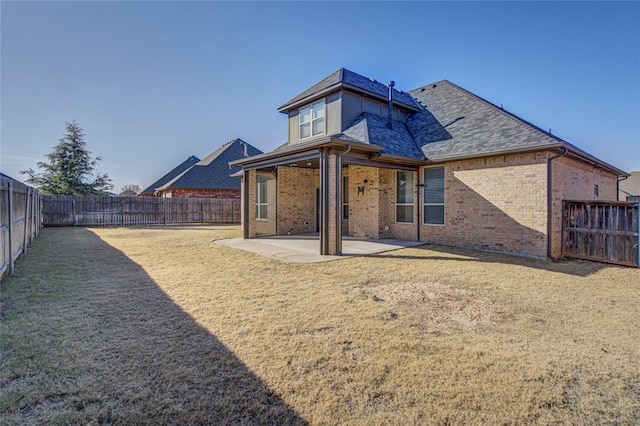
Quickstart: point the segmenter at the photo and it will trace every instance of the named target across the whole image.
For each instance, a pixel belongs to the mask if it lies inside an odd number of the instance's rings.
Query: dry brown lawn
[[[211,226],[126,229],[47,228],[17,265],[18,275],[1,281],[0,424],[324,424],[640,424],[640,270],[579,261],[546,262],[435,246],[426,246],[320,264],[289,264],[213,244],[213,240],[239,236],[238,227]]]

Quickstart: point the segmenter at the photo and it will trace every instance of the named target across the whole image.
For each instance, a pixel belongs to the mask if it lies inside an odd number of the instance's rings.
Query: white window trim
[[[256,199],[255,203],[256,207],[256,212],[255,217],[256,221],[268,221],[268,215],[269,217],[268,210],[268,179],[265,180],[265,186],[266,198],[265,196],[266,202],[264,203],[259,203],[260,197],[260,186],[258,182],[258,178],[265,178],[262,176],[256,176]],[[260,210],[260,206],[265,206],[266,218],[258,217]]]
[[[415,218],[416,214],[415,207],[415,198],[416,200],[415,187],[414,190],[414,201],[411,203],[397,203],[398,195],[397,191],[398,187],[398,172],[403,172],[414,173],[414,185],[416,180],[419,176],[415,171],[407,170],[395,170],[394,177],[395,175],[394,184],[394,223],[401,225],[408,225],[415,224]],[[412,222],[399,222],[397,216],[397,206],[413,206]]]
[[[299,109],[298,116],[299,121],[298,132],[299,140],[309,139],[318,136],[325,135],[327,130],[326,106],[326,102],[325,97],[308,105]],[[312,110],[313,106],[321,103],[324,111],[323,116],[324,117],[313,119],[312,113],[310,121],[306,122],[301,122],[302,116],[302,111],[306,109]],[[320,119],[324,119],[324,128],[323,133],[313,134],[313,122]],[[301,130],[302,124],[310,123],[310,136],[304,137],[301,136]]]
[[[444,179],[446,182],[446,170],[444,165],[439,165],[437,166],[423,167],[422,186],[421,186],[423,201],[423,207],[421,224],[422,226],[439,227],[445,227],[446,221],[446,184],[443,185],[443,194],[444,202],[440,203],[428,203],[424,202],[424,188],[426,173],[423,171],[427,169],[438,168],[442,168],[444,173]],[[442,206],[444,210],[443,213],[443,223],[441,224],[425,223],[424,206]]]

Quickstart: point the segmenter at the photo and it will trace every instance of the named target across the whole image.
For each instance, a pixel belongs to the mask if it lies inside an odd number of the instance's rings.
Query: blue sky
[[[609,163],[626,171],[640,170],[640,2],[445,3],[361,2],[306,3],[132,2],[0,2],[1,21],[0,167],[3,172],[23,180],[18,171],[36,167],[64,133],[64,123],[75,119],[85,131],[89,150],[103,158],[98,170],[112,176],[117,191],[126,183],[146,186],[191,155],[203,157],[227,141],[238,136],[265,152],[287,141],[286,117],[276,111],[277,107],[342,66],[380,81],[395,80],[398,89],[409,90],[445,78],[574,144]]]

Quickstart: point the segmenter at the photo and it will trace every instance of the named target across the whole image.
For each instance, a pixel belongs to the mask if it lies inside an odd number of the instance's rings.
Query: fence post
[[[231,202],[231,223],[235,223],[235,199],[232,199]]]
[[[162,201],[163,219],[163,223],[165,226],[167,222],[166,217],[166,201],[165,197],[162,197]]]
[[[8,243],[9,255],[10,271],[10,275],[14,275],[14,262],[13,249],[12,236],[13,216],[12,212],[13,208],[12,206],[13,200],[13,190],[11,181],[7,181],[8,195],[8,201],[7,205],[8,213]]]
[[[200,223],[204,223],[204,201],[202,198],[200,201]]]
[[[77,224],[76,205],[75,197],[73,198],[72,199],[72,208],[73,224],[74,228]]]
[[[37,205],[36,231],[35,235],[36,239],[39,235],[40,229],[42,225],[43,221],[42,206],[42,199],[39,193],[36,195]]]
[[[25,205],[24,229],[23,236],[23,242],[22,253],[26,255],[27,249],[28,237],[29,217],[30,198],[31,188],[27,186]]]

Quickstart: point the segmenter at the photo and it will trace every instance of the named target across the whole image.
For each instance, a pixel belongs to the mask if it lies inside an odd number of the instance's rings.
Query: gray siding
[[[360,96],[356,94],[348,92],[342,92],[342,131],[346,130],[362,113],[369,113],[386,118],[388,111],[388,104],[380,101],[365,97]],[[406,122],[408,115],[406,112],[399,110],[396,106],[393,109],[393,119],[399,121]]]
[[[289,124],[289,144],[294,144],[299,142],[299,121],[298,117],[299,109],[296,108],[288,112],[289,120],[288,119]]]
[[[362,105],[361,98],[354,94],[346,92],[342,92],[342,127],[341,131],[346,130],[357,117],[361,114],[362,110]]]
[[[337,92],[327,96],[325,99],[326,110],[325,111],[325,134],[305,139],[303,142],[311,141],[316,138],[338,133],[342,131],[341,114],[341,92]],[[289,130],[289,144],[295,144],[300,142],[299,131],[299,108],[290,110],[288,114]],[[316,98],[313,102],[317,102]]]
[[[350,92],[340,91],[328,95],[325,99],[326,104],[325,119],[325,134],[317,137],[336,134],[346,130],[364,111],[372,114],[386,118],[387,114],[387,104],[370,98],[360,96]],[[295,144],[300,142],[299,133],[299,107],[289,111],[288,115],[289,129],[289,144]],[[394,109],[393,115],[395,120],[405,122],[408,114],[395,108]],[[313,140],[315,138],[308,138],[303,141],[305,142]]]
[[[326,134],[330,135],[338,133],[342,131],[341,124],[341,92],[337,92],[326,97],[326,129]]]

